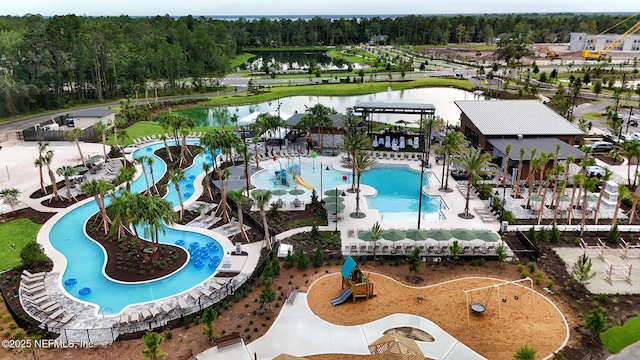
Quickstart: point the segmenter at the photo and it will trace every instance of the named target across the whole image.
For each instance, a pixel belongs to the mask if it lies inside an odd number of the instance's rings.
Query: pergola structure
[[[373,128],[371,119],[369,117],[370,114],[396,114],[419,115],[421,120],[429,116],[435,116],[435,107],[433,104],[411,103],[393,103],[371,102],[365,102],[355,105],[353,108],[354,115],[360,115],[367,125],[367,132],[370,134]]]

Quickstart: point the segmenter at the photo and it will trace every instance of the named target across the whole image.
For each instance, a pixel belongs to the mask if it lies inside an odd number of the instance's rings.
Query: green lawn
[[[0,271],[2,271],[21,265],[21,260],[19,255],[21,250],[28,242],[36,240],[36,236],[42,225],[36,224],[27,219],[19,219],[0,224]],[[11,244],[15,244],[16,250],[12,249]]]
[[[242,53],[231,60],[231,62],[230,66],[232,69],[237,67],[243,64],[249,60],[250,59],[257,56],[255,54],[247,53]]]
[[[640,317],[637,317],[630,319],[621,327],[613,327],[601,333],[600,338],[606,349],[615,354],[618,353],[627,346],[640,340]]]
[[[422,87],[452,86],[467,90],[473,89],[473,85],[469,82],[465,80],[433,78],[421,78],[403,82],[384,82],[357,84],[353,83],[347,84],[304,85],[300,86],[273,87],[270,91],[256,95],[248,95],[246,92],[235,95],[213,98],[208,101],[200,104],[203,106],[224,106],[246,104],[263,102],[285,97],[296,96],[349,96],[367,94],[387,91],[388,87],[392,90],[399,90]]]
[[[600,113],[593,112],[591,113],[587,113],[581,116],[585,119],[590,120],[599,120],[604,119],[604,116]]]
[[[432,49],[436,48],[451,49],[461,49],[466,50],[470,49],[477,50],[496,50],[498,46],[494,45],[489,45],[467,44],[448,44],[444,45],[422,45],[413,47],[413,49]]]
[[[321,46],[310,46],[308,47],[289,47],[267,48],[242,48],[246,52],[269,52],[290,51],[324,51],[332,49],[327,47]]]
[[[144,136],[147,136],[155,134],[160,134],[165,133],[162,127],[158,124],[154,122],[145,121],[141,121],[134,124],[126,129],[129,136],[126,140],[124,145],[128,145],[132,144],[134,139]],[[191,130],[191,132],[204,132],[209,130],[214,127],[196,127]],[[106,142],[109,146],[113,144],[113,135],[109,135]],[[235,126],[231,125],[227,125],[224,129],[231,130],[235,130]]]

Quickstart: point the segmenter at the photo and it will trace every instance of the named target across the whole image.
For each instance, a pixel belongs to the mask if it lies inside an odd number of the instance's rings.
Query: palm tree
[[[232,199],[236,203],[237,207],[238,220],[240,231],[241,236],[244,240],[248,241],[248,239],[244,229],[243,222],[243,213],[242,206],[245,201],[245,197],[243,195],[241,190],[235,191],[237,190],[231,190],[227,192],[228,197]]]
[[[76,175],[77,171],[75,167],[68,165],[64,165],[57,169],[56,172],[58,176],[62,176],[64,177],[65,185],[67,189],[67,200],[71,200],[72,196],[70,188],[71,187],[70,182],[70,177]]]
[[[109,228],[107,216],[106,212],[105,199],[106,194],[114,190],[114,186],[110,183],[104,180],[100,179],[100,180],[93,179],[89,181],[82,183],[81,188],[82,191],[89,196],[93,196],[96,203],[100,210],[102,221],[102,225],[104,229],[104,233],[107,234]]]
[[[184,212],[184,207],[183,200],[181,195],[180,186],[179,182],[185,179],[185,174],[183,169],[179,168],[176,168],[169,172],[169,180],[174,186],[176,190],[178,197],[180,205],[180,218],[182,219]]]
[[[640,186],[638,186],[633,193],[629,193],[632,200],[632,205],[631,209],[629,213],[629,224],[633,224],[631,223],[633,222],[636,212],[637,205],[640,198]],[[636,174],[636,176],[640,176],[640,174]]]
[[[231,174],[229,168],[222,169],[218,168],[218,175],[220,182],[220,191],[221,199],[220,206],[222,210],[224,221],[228,222],[229,220],[227,208],[226,203],[226,184]]]
[[[142,350],[142,354],[147,358],[151,360],[163,360],[168,355],[160,350],[160,346],[163,341],[163,337],[154,332],[147,332],[143,337],[143,342],[146,348]]]
[[[181,127],[179,131],[179,133],[182,138],[180,154],[180,158],[179,165],[182,166],[183,162],[186,162],[186,155],[187,153],[191,155],[191,152],[188,150],[186,138],[190,133],[192,128],[188,127]]]
[[[570,202],[567,213],[567,220],[569,225],[571,225],[572,218],[574,205],[576,197],[579,198],[581,189],[583,174],[578,173],[580,174],[577,174],[573,175],[572,179],[573,183],[572,194]],[[578,193],[577,197],[576,193]]]
[[[142,168],[143,174],[145,178],[146,185],[145,192],[143,192],[147,195],[151,195],[149,179],[148,178],[147,171],[145,166],[147,162],[147,157],[148,156],[144,155],[142,156],[138,156],[140,157],[134,159],[134,163],[140,164]]]
[[[221,147],[221,143],[222,133],[217,129],[212,129],[204,134],[201,138],[200,141],[201,146],[204,146],[211,154],[212,161],[211,165],[214,171],[217,169],[217,160],[216,151]]]
[[[611,223],[612,227],[616,225],[617,223],[617,219],[619,211],[621,205],[623,200],[627,199],[631,196],[631,192],[628,187],[621,183],[618,187],[618,200],[614,211],[613,218]]]
[[[588,204],[588,193],[594,190],[596,185],[598,182],[598,178],[589,178],[583,175],[582,180],[582,187],[583,195],[582,204],[581,211],[582,209],[581,226],[581,237],[586,227],[586,216]]]
[[[44,185],[43,172],[43,167],[45,167],[45,163],[43,159],[44,156],[47,152],[48,143],[46,142],[39,142],[37,143],[38,147],[38,157],[34,162],[34,166],[39,168],[39,172],[40,186],[43,194],[47,194],[46,189]]]
[[[360,151],[356,152],[354,157],[350,159],[349,164],[356,174],[357,179],[356,198],[356,208],[353,214],[354,217],[359,218],[365,217],[364,215],[360,210],[360,182],[362,174],[377,161],[367,151]]]
[[[382,231],[379,223],[376,221],[370,230],[371,234],[371,240],[373,244],[373,253],[374,261],[376,258],[376,253],[377,243],[382,237]]]
[[[514,194],[514,198],[518,198],[519,194],[520,184],[522,171],[525,152],[524,148],[521,148],[519,152],[518,172],[515,187]]]
[[[210,175],[211,167],[207,162],[203,162],[202,167],[205,174],[205,183],[207,192],[209,196],[210,200],[213,200],[213,196],[211,188],[211,182]]]
[[[148,166],[151,178],[151,183],[157,195],[159,195],[159,193],[155,180],[154,175],[153,166],[155,162],[155,158],[152,156],[145,156],[144,159],[145,164],[142,164]]]
[[[257,117],[253,124],[250,125],[252,131],[258,134],[262,134],[265,150],[265,155],[269,156],[268,155],[268,151],[266,133],[269,129],[269,122],[268,118],[271,116],[269,113],[260,113]],[[255,140],[254,143],[256,146],[257,151],[257,143]]]
[[[135,221],[145,225],[144,231],[144,235],[150,237],[151,241],[154,245],[152,250],[153,254],[152,261],[156,261],[158,258],[159,232],[165,233],[166,232],[164,224],[171,225],[175,223],[176,218],[176,214],[173,210],[172,204],[168,201],[159,197],[144,197],[142,206],[137,215],[140,218]]]
[[[270,201],[272,196],[271,191],[261,190],[256,190],[251,193],[251,195],[256,202],[261,216],[263,221],[264,235],[264,240],[266,243],[266,247],[268,251],[271,251],[271,242],[269,238],[269,230],[267,222],[265,207]]]
[[[602,183],[603,182],[596,206],[594,213],[594,222],[597,226],[598,221],[598,217],[602,199],[605,191],[607,181],[609,181],[609,180],[613,174],[613,172],[609,169],[604,167],[605,173],[601,178]]]
[[[140,240],[138,235],[136,226],[133,223],[138,208],[137,204],[138,200],[137,197],[143,196],[139,194],[132,194],[128,191],[123,191],[117,197],[113,192],[111,196],[111,201],[107,209],[107,214],[112,219],[111,230],[117,229],[117,238],[119,239],[127,232],[131,232],[127,229],[131,224],[132,226],[138,245],[140,245]]]
[[[555,195],[556,199],[555,198],[556,202],[555,206],[554,211],[553,225],[556,226],[557,224],[557,217],[559,210],[560,200],[560,196],[562,196],[566,187],[567,182],[565,181],[567,180],[561,180],[558,184],[557,190],[558,190],[557,194]]]
[[[506,183],[508,167],[509,159],[509,155],[512,149],[512,144],[510,143],[505,146],[505,155],[503,168],[503,173],[502,186],[506,188]]]
[[[165,150],[167,153],[170,161],[173,162],[172,154],[170,149],[167,143],[167,138],[166,134],[162,134],[159,138],[163,141]]]
[[[121,141],[119,142],[123,144],[123,147],[125,143],[127,138],[129,137],[128,131],[125,129],[118,129],[117,132],[114,137],[114,142],[117,141]],[[121,150],[120,147],[116,146],[115,147],[116,149]]]
[[[351,187],[350,192],[356,192],[356,186],[355,182],[356,178],[356,172],[355,168],[351,164],[351,160],[355,157],[358,152],[371,148],[370,143],[369,137],[363,134],[358,134],[354,135],[347,135],[344,140],[343,151],[347,153],[348,157],[345,161],[349,167],[351,165],[352,175],[352,183]]]
[[[8,188],[0,190],[0,199],[2,199],[2,203],[11,207],[12,211],[17,207],[20,202],[18,198],[20,194],[20,190],[16,188]]]
[[[331,113],[331,109],[328,107],[320,103],[319,103],[311,107],[307,107],[306,110],[307,115],[313,119],[312,121],[318,128],[320,132],[319,139],[319,143],[320,151],[322,151],[323,145],[323,131],[325,126],[332,124],[332,122],[329,116]]]
[[[542,152],[539,157],[540,161],[536,170],[538,172],[539,180],[538,190],[537,195],[542,195],[542,191],[545,187],[545,183],[543,181],[545,177],[545,170],[548,163],[551,158],[551,154],[546,152]]]
[[[54,154],[53,150],[48,150],[42,158],[41,158],[43,163],[47,168],[48,173],[50,180],[52,184],[52,190],[53,196],[51,197],[57,200],[59,199],[59,198],[56,180],[55,175],[51,168],[51,166]]]
[[[85,167],[87,166],[84,158],[82,152],[79,142],[79,138],[82,133],[82,130],[78,128],[75,128],[71,130],[66,132],[65,131],[63,136],[65,140],[75,142],[78,151],[83,165]]]
[[[117,176],[115,180],[117,184],[118,183],[126,183],[126,191],[129,192],[131,191],[131,183],[134,181],[136,173],[136,169],[132,167],[121,167]]]
[[[461,167],[468,175],[468,179],[466,199],[464,212],[458,215],[465,219],[470,219],[474,217],[473,215],[469,213],[469,202],[472,180],[476,177],[484,174],[484,170],[491,162],[492,157],[490,154],[482,153],[482,149],[475,149],[469,148],[466,154],[455,161],[457,165]]]
[[[346,136],[352,136],[356,135],[357,131],[357,127],[361,120],[361,118],[353,116],[353,108],[350,107],[346,109],[346,115],[342,115],[342,125],[341,127],[344,131]]]
[[[522,347],[518,349],[517,349],[513,356],[513,360],[535,360],[536,358],[537,350],[533,347],[527,346],[529,345],[526,345]]]
[[[451,161],[450,160],[451,156],[460,152],[464,149],[468,142],[462,133],[455,131],[451,131],[446,134],[444,138],[441,146],[439,149],[439,153],[443,155],[445,163],[443,165],[446,169],[444,183],[442,189],[445,191],[449,189],[448,185],[450,166]]]
[[[621,142],[616,145],[619,149],[620,154],[628,159],[628,185],[631,186],[631,171],[632,159],[636,157],[637,161],[640,156],[640,141],[636,140],[630,140],[628,141]],[[636,167],[636,173],[639,171]]]
[[[103,151],[105,161],[108,157],[106,149],[106,140],[108,129],[109,124],[106,124],[101,121],[100,121],[93,125],[93,126],[97,133],[101,136]]]
[[[536,156],[537,148],[532,148],[530,151],[529,173],[525,181],[528,187],[528,196],[532,196],[533,186],[533,179],[535,175],[535,171],[538,166],[539,168],[540,159]],[[530,206],[529,205],[529,200],[527,200],[526,207]]]
[[[126,125],[126,118],[122,116],[124,115],[118,114],[114,117],[113,128],[114,142],[113,144],[114,148],[119,149],[118,140],[119,140],[121,136],[121,132],[122,128]],[[126,135],[126,130],[125,133]]]

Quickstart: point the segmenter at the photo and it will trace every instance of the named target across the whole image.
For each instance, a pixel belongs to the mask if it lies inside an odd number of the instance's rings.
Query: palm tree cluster
[[[471,188],[473,180],[477,177],[485,174],[485,169],[491,164],[492,158],[491,154],[483,153],[481,149],[474,149],[469,147],[463,155],[454,159],[454,162],[463,170],[467,173],[468,177],[467,190],[465,206],[463,213],[460,213],[458,216],[465,219],[471,219],[474,217],[469,211],[469,201]]]

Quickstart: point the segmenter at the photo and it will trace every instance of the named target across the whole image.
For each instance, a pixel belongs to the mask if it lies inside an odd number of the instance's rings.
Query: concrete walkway
[[[286,353],[301,356],[336,353],[365,355],[370,353],[367,346],[383,335],[384,331],[393,328],[407,326],[421,329],[434,337],[434,342],[416,341],[426,357],[445,360],[466,359],[464,360],[486,359],[460,342],[429,320],[418,316],[406,314],[394,314],[366,324],[354,326],[342,326],[331,324],[319,318],[309,310],[306,293],[299,293],[293,305],[284,305],[278,317],[265,335],[248,345],[236,345],[218,351],[216,346],[197,355],[198,360],[255,359],[272,359],[282,353]]]
[[[607,360],[640,360],[640,341],[630,345],[623,349],[620,353],[609,356]]]

